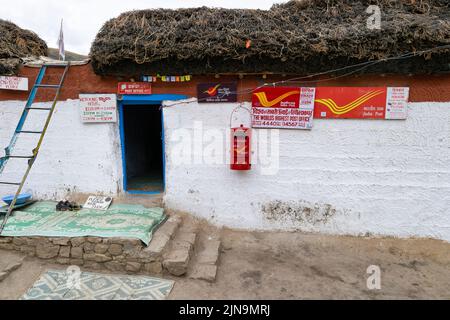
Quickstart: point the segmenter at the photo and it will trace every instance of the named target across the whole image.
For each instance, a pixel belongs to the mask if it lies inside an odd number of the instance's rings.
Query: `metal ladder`
[[[5,156],[0,158],[0,175],[9,159],[28,159],[28,166],[20,182],[4,182],[0,181],[0,185],[11,185],[18,186],[17,190],[13,199],[9,206],[5,216],[0,227],[0,235],[1,235],[9,217],[14,209],[15,205],[38,154],[45,135],[51,120],[60,95],[61,89],[64,83],[68,71],[70,67],[70,62],[62,64],[42,64],[34,85],[30,93],[26,104],[9,145],[5,149]],[[20,134],[39,134],[40,136],[36,146],[32,151],[32,155],[14,155],[12,152]],[[44,127],[41,131],[30,131],[22,130],[30,110],[47,111],[48,113]],[[33,107],[33,105],[37,92],[39,88],[51,89],[55,89],[56,91],[51,108]],[[59,84],[41,84],[48,68],[64,68]]]

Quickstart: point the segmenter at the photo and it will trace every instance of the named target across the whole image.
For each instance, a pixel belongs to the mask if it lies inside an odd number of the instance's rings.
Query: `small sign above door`
[[[83,123],[113,123],[117,122],[117,102],[115,94],[80,94],[79,97],[80,101],[81,115],[81,119]]]
[[[147,82],[120,82],[118,85],[118,94],[125,95],[141,95],[152,94],[152,90],[151,83]]]

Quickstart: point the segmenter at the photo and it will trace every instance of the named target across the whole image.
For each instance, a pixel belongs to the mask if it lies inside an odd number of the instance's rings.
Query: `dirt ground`
[[[177,281],[168,299],[450,299],[450,244],[442,241],[423,239],[407,239],[341,237],[299,233],[273,232],[249,232],[228,230],[220,230],[223,246],[216,283],[212,283],[184,278],[171,278]],[[12,273],[4,281],[0,282],[0,299],[18,299],[39,277],[48,268],[64,268],[60,266],[47,264],[41,260],[27,257],[23,262],[22,267]],[[381,290],[368,290],[366,283],[368,276],[367,269],[371,264],[381,267]],[[0,250],[0,260],[5,261],[18,254]]]

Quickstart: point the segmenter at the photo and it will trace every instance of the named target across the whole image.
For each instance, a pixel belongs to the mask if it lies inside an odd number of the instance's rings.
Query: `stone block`
[[[176,276],[180,276],[184,275],[187,271],[187,269],[190,257],[190,252],[184,248],[180,248],[182,249],[177,249],[171,252],[167,258],[163,261],[163,265],[166,270],[171,274]]]
[[[13,239],[10,237],[0,237],[0,244],[3,244],[12,243]]]
[[[135,273],[139,272],[142,266],[142,264],[137,262],[127,262],[126,267],[126,271]]]
[[[156,257],[161,256],[163,252],[170,240],[170,238],[167,234],[157,232],[152,239],[148,247],[143,249],[143,252],[149,256],[153,256]]]
[[[103,254],[107,252],[109,248],[109,245],[101,243],[97,244],[96,244],[94,248],[94,252],[96,253]]]
[[[112,260],[112,257],[106,255],[104,254],[93,253],[89,254],[84,254],[83,258],[87,261],[102,262],[107,262]]]
[[[26,237],[28,238],[24,238],[26,242],[27,245],[29,246],[33,246],[35,247],[39,242],[39,238],[37,237]]]
[[[25,245],[20,247],[20,251],[30,256],[34,256],[36,253],[36,248],[35,246],[31,246]]]
[[[44,245],[39,243],[36,248],[36,256],[39,258],[45,259],[49,259],[57,257],[59,253],[60,247],[59,245]]]
[[[196,233],[190,232],[181,232],[183,233],[179,233],[178,237],[177,235],[177,240],[189,243],[190,244],[193,246],[195,244],[197,236]]]
[[[59,256],[62,258],[70,258],[71,248],[70,246],[62,246],[60,247]]]
[[[94,248],[96,244],[89,242],[85,242],[85,244],[83,246],[84,252],[87,253],[94,253]]]
[[[190,278],[200,280],[204,280],[210,282],[214,282],[216,278],[217,270],[217,266],[215,265],[209,265],[201,264],[196,266],[190,276]]]
[[[176,216],[170,218],[159,227],[155,233],[156,234],[158,233],[162,233],[168,236],[172,239],[179,226],[181,222],[181,218]]]
[[[189,251],[192,251],[193,249],[193,245],[190,243],[186,241],[182,241],[177,239],[173,241],[172,246],[174,248],[181,248],[185,249]]]
[[[123,255],[128,258],[139,258],[141,253],[142,247],[140,247],[124,245],[123,248]]]
[[[116,272],[119,272],[124,270],[124,264],[118,261],[110,261],[105,263],[104,264],[104,265],[108,270]]]
[[[117,256],[114,256],[113,259],[115,261],[123,262],[127,260],[125,256],[121,255]]]
[[[52,243],[56,245],[67,246],[71,245],[70,244],[70,238],[66,237],[61,237],[59,238],[52,238]]]
[[[139,250],[139,251],[132,252],[134,253],[129,252],[125,254],[124,255],[127,261],[134,261],[138,262],[149,263],[157,260],[155,256],[151,253],[147,252],[143,250]]]
[[[127,241],[126,241],[121,245],[123,246],[123,250],[126,251],[140,250],[143,248],[143,245],[141,241],[137,242],[131,241],[133,242]]]
[[[52,245],[52,243],[49,238],[45,237],[36,237],[38,238],[34,238],[36,239],[35,244],[36,245],[40,244],[41,245]]]
[[[138,239],[126,238],[112,238],[111,241],[111,243],[114,243],[124,245],[128,245],[135,246],[142,245],[142,241]]]
[[[102,238],[96,237],[87,237],[87,241],[95,244],[100,243],[102,242]]]
[[[139,239],[124,239],[125,243],[126,244],[130,246],[138,247],[142,247],[143,245],[142,241]]]
[[[220,248],[221,242],[217,240],[210,240],[205,243],[204,249],[203,249],[198,256],[198,263],[201,264],[207,264],[214,265],[217,263],[219,256],[220,252]]]
[[[149,263],[146,263],[144,266],[144,271],[149,274],[161,274],[163,269],[162,267],[162,263],[160,262],[153,262]]]
[[[73,247],[78,247],[83,245],[86,241],[87,240],[83,237],[74,237],[76,238],[71,238],[70,240]]]
[[[111,244],[109,247],[108,252],[112,255],[114,256],[118,256],[122,254],[123,250],[122,245],[118,244]]]
[[[83,248],[81,247],[72,247],[71,250],[71,258],[80,259],[84,258],[83,257]]]

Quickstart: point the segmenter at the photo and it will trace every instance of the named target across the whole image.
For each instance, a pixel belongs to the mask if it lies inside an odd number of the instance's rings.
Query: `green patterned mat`
[[[75,274],[60,270],[50,270],[45,273],[20,300],[162,300],[167,298],[173,287],[174,281],[144,276],[110,275],[83,272],[76,276]]]
[[[101,237],[113,237],[141,239],[147,246],[151,239],[153,230],[163,221],[165,217],[163,208],[146,208],[140,205],[114,204],[106,211],[90,209],[83,209],[77,212],[72,212],[68,211],[62,212],[56,211],[56,202],[39,202],[34,204],[13,212],[13,214],[9,219],[2,236],[25,236],[72,237],[92,236]]]

